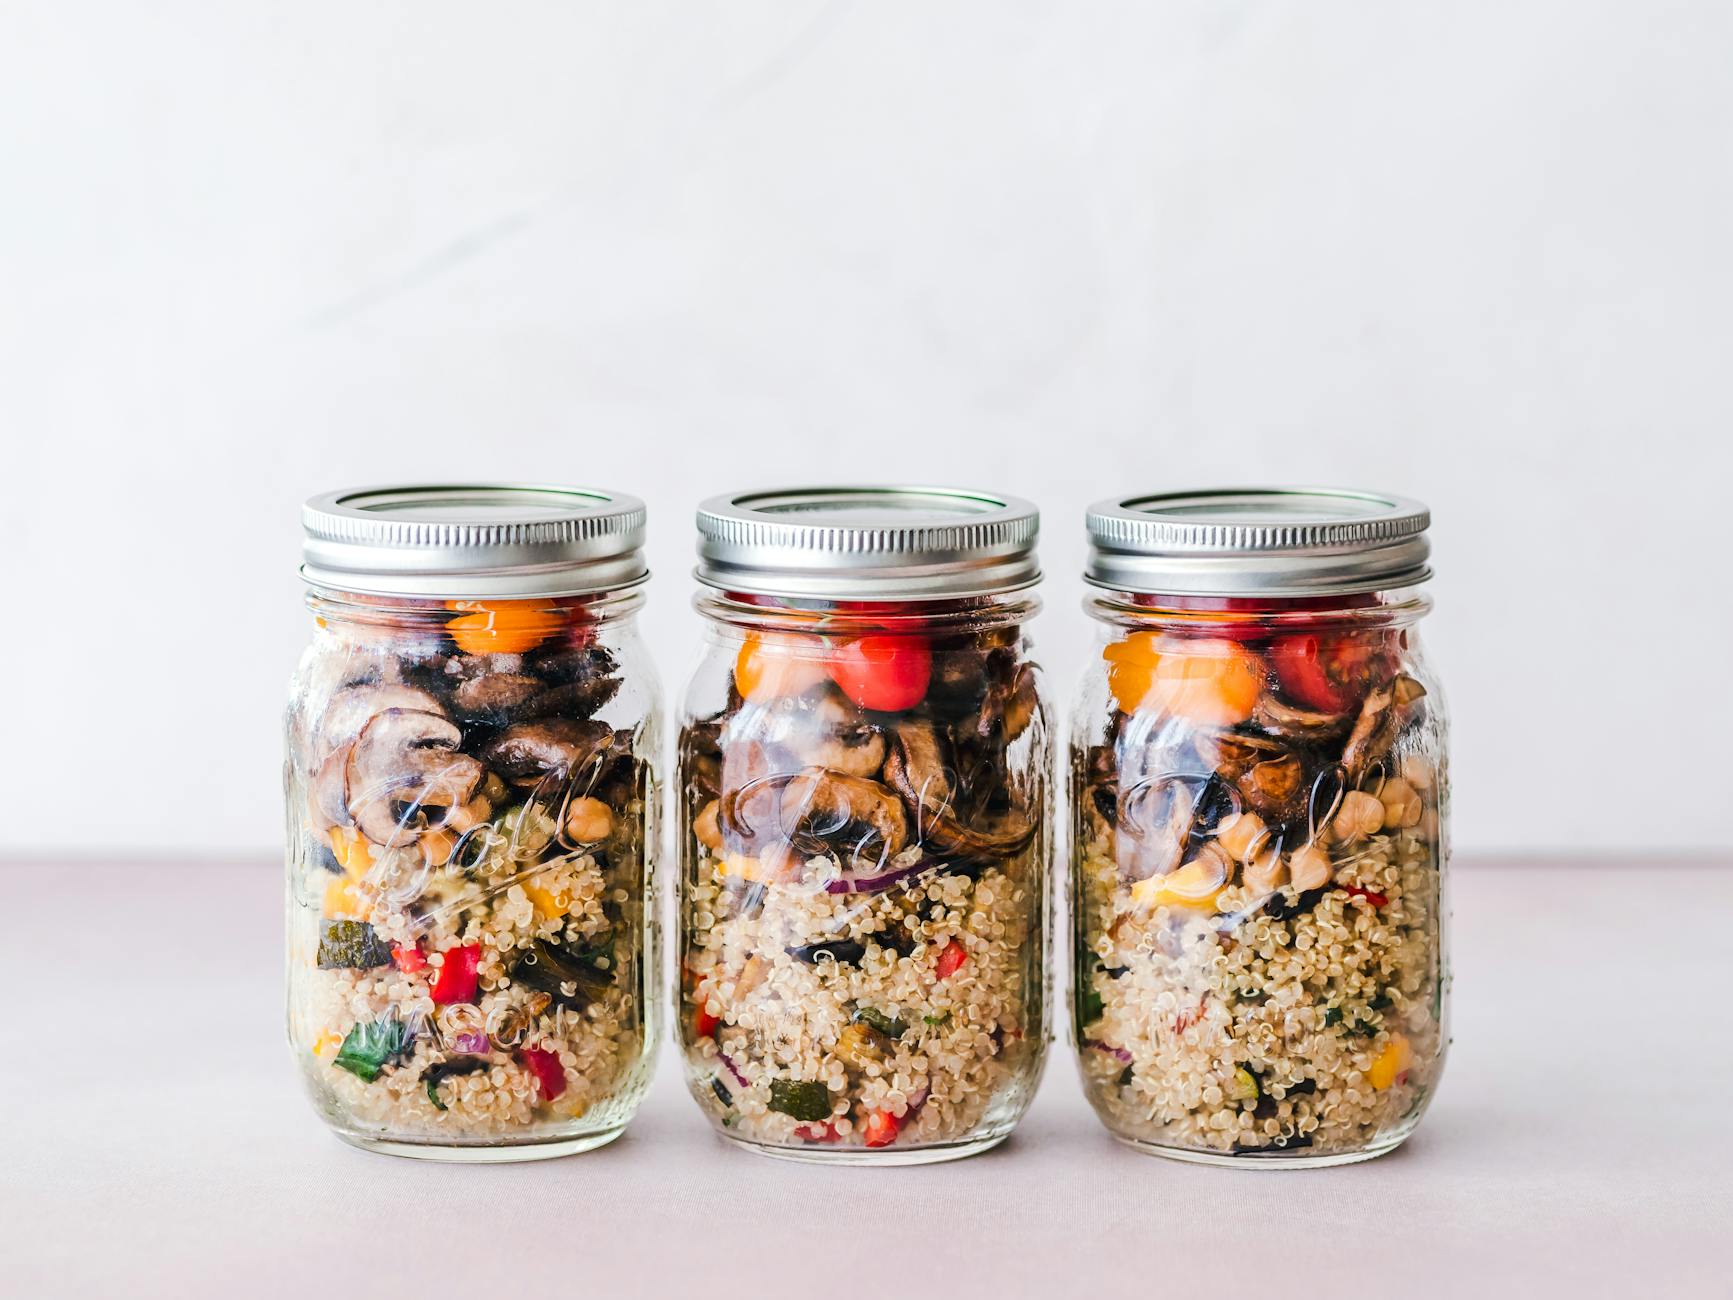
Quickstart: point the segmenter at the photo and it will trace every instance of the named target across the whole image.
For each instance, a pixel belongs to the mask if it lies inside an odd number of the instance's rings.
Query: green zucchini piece
[[[403,1055],[409,1046],[410,1036],[403,1022],[394,1018],[356,1024],[345,1038],[333,1063],[369,1083],[377,1079],[384,1067]]]
[[[832,1093],[823,1082],[775,1079],[770,1082],[768,1108],[804,1122],[820,1122],[828,1119],[832,1112]]]
[[[322,969],[348,968],[353,969],[370,969],[390,964],[392,959],[390,946],[381,940],[370,925],[362,921],[347,919],[325,919],[317,952],[317,966]]]

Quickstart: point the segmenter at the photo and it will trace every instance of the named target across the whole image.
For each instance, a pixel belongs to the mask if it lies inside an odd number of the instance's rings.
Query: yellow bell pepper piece
[[[1385,1090],[1397,1081],[1398,1077],[1408,1070],[1412,1063],[1412,1051],[1408,1041],[1402,1034],[1392,1034],[1390,1042],[1373,1062],[1368,1072],[1368,1080],[1376,1090]]]
[[[314,1040],[310,1049],[314,1056],[323,1059],[328,1057],[339,1048],[343,1040],[342,1036],[328,1032],[320,1033]]]
[[[565,890],[551,891],[530,881],[524,881],[523,887],[526,894],[539,913],[545,918],[553,918],[566,915],[571,905],[571,898]]]
[[[323,915],[328,918],[369,919],[370,905],[355,892],[355,879],[345,876],[331,878],[326,887],[323,898]]]
[[[718,876],[725,880],[731,877],[751,882],[761,882],[769,880],[769,873],[764,870],[759,859],[739,854],[729,854],[718,860],[716,869]]]
[[[1214,911],[1217,906],[1217,900],[1224,887],[1220,872],[1213,864],[1194,860],[1165,875],[1155,876],[1136,882],[1131,889],[1132,901],[1146,908],[1167,905]]]
[[[351,878],[359,878],[372,866],[372,856],[369,844],[359,831],[351,827],[332,827],[328,836],[333,853],[339,864]]]

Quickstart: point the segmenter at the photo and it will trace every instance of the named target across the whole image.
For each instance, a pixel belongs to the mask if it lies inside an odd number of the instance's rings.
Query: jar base
[[[855,1147],[826,1147],[818,1146],[786,1147],[761,1144],[725,1133],[721,1134],[728,1143],[757,1155],[773,1159],[816,1165],[899,1167],[941,1163],[967,1158],[987,1151],[1003,1142],[1010,1133],[1008,1129],[960,1142],[913,1147],[900,1150],[890,1147],[870,1149]]]
[[[1291,1153],[1278,1151],[1265,1155],[1252,1153],[1232,1154],[1181,1148],[1113,1134],[1115,1140],[1141,1153],[1181,1162],[1226,1168],[1271,1170],[1318,1169],[1359,1163],[1380,1157],[1396,1149],[1408,1135],[1403,1133],[1356,1150],[1315,1153],[1308,1153],[1303,1149]]]
[[[468,1164],[524,1162],[559,1158],[594,1150],[610,1143],[625,1131],[625,1124],[607,1130],[566,1138],[498,1145],[454,1145],[378,1138],[334,1129],[339,1138],[350,1145],[375,1153],[413,1159]]]

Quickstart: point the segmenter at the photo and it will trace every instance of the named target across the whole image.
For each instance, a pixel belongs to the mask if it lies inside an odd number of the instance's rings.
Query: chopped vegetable
[[[694,1009],[693,1022],[693,1031],[694,1037],[700,1039],[712,1037],[720,1025],[721,1021],[719,1017],[708,1012],[701,1001]]]
[[[1261,1095],[1261,1090],[1257,1078],[1244,1066],[1235,1068],[1229,1088],[1229,1095],[1238,1100],[1256,1101]]]
[[[390,964],[392,960],[392,949],[380,939],[369,923],[351,919],[325,919],[317,952],[317,966],[322,969],[352,968],[366,970]]]
[[[963,967],[968,958],[968,953],[960,941],[952,940],[939,954],[935,967],[936,978],[940,980],[948,979]]]
[[[893,1018],[872,1007],[860,1006],[853,1012],[853,1020],[866,1025],[870,1028],[892,1039],[900,1039],[907,1031],[908,1027],[905,1021]]]
[[[861,943],[851,940],[833,940],[808,945],[786,948],[787,952],[798,960],[808,964],[817,964],[821,958],[827,957],[839,964],[848,965],[858,965],[865,953],[865,948]]]
[[[1396,1083],[1405,1081],[1407,1072],[1412,1062],[1412,1051],[1408,1041],[1402,1034],[1392,1034],[1389,1043],[1372,1063],[1367,1073],[1367,1078],[1373,1088],[1382,1091]]]
[[[490,1062],[479,1056],[465,1056],[438,1062],[427,1067],[422,1076],[428,1098],[437,1110],[444,1111],[449,1109],[438,1092],[439,1084],[447,1078],[475,1073],[487,1069]]]
[[[878,1110],[869,1115],[865,1126],[864,1145],[872,1148],[888,1146],[896,1140],[901,1122],[890,1110]]]
[[[733,1107],[733,1096],[723,1081],[719,1076],[713,1076],[711,1080],[711,1089],[725,1107]]]
[[[538,938],[524,952],[511,971],[512,979],[522,985],[548,994],[556,1004],[580,1011],[601,995],[611,982],[611,975],[601,967],[608,949],[564,947]]]
[[[949,1022],[952,1017],[952,1012],[948,1010],[939,1015],[927,1015],[923,1016],[923,1022],[930,1026],[941,1026]]]
[[[842,1135],[835,1122],[832,1121],[817,1125],[800,1125],[795,1130],[795,1135],[805,1141],[827,1143],[841,1140]]]
[[[403,1022],[393,1017],[372,1022],[357,1023],[344,1039],[333,1064],[368,1082],[374,1081],[386,1065],[391,1064],[407,1051],[411,1036]]]
[[[1325,1007],[1321,1023],[1324,1028],[1332,1027],[1342,1022],[1343,1018],[1343,1009],[1337,1006]]]
[[[557,1055],[545,1048],[523,1048],[518,1054],[520,1062],[537,1080],[544,1101],[556,1100],[566,1089],[567,1085],[565,1070]]]
[[[832,1093],[823,1082],[774,1079],[770,1082],[768,1108],[801,1121],[817,1123],[830,1118],[833,1107]]]
[[[431,997],[436,1005],[473,1002],[476,998],[481,951],[480,944],[471,944],[447,949],[443,955],[443,962],[432,984]]]
[[[1213,911],[1217,908],[1218,898],[1228,880],[1228,870],[1231,865],[1221,853],[1204,853],[1170,872],[1137,881],[1131,888],[1130,896],[1140,907],[1173,906]]]
[[[1376,908],[1382,908],[1388,905],[1389,901],[1388,897],[1380,893],[1357,886],[1344,884],[1340,886],[1345,892],[1355,897],[1362,898]]]
[[[840,646],[831,657],[828,674],[855,704],[870,711],[899,712],[913,708],[925,697],[932,676],[933,654],[926,640],[917,636],[876,634],[857,638]]]
[[[426,957],[417,946],[393,946],[391,950],[391,959],[398,969],[405,973],[413,974],[425,969],[428,963]]]

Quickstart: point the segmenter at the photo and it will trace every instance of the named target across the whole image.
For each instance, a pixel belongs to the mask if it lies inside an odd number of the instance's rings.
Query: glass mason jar
[[[1159,1154],[1201,1162],[1324,1165],[1370,1158],[1395,1148],[1413,1129],[1437,1085],[1447,1043],[1443,874],[1447,855],[1446,723],[1440,689],[1422,655],[1416,622],[1426,611],[1427,511],[1417,503],[1364,492],[1259,490],[1173,494],[1100,503],[1088,514],[1098,649],[1083,679],[1072,737],[1074,1028],[1087,1095],[1118,1138]]]
[[[1036,510],[1016,499],[931,489],[815,489],[748,494],[706,502],[699,515],[705,649],[686,698],[680,741],[679,1033],[691,1092],[724,1135],[766,1154],[837,1163],[916,1163],[966,1156],[1003,1140],[1031,1100],[1045,1059],[1049,916],[1049,727],[1041,686],[1023,624],[1034,612]]]
[[[658,822],[654,768],[659,746],[659,686],[633,617],[642,600],[644,507],[634,498],[584,489],[507,486],[369,489],[326,494],[307,503],[304,570],[316,628],[293,681],[287,719],[288,1032],[314,1106],[345,1141],[394,1154],[474,1161],[540,1158],[589,1149],[618,1136],[641,1100],[653,1067],[657,967],[653,884]]]

